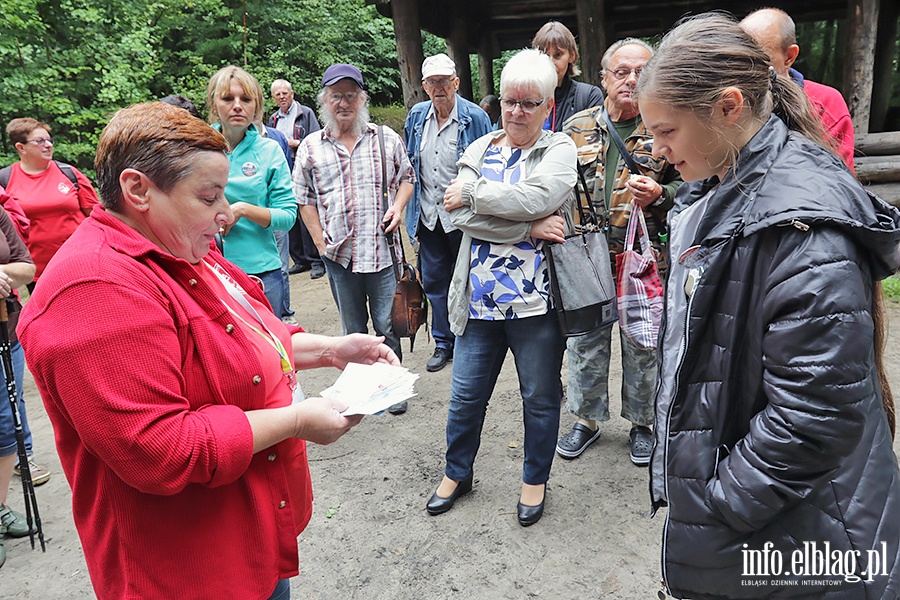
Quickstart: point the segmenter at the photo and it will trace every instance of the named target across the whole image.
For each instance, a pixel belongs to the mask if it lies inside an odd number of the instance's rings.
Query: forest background
[[[275,109],[268,92],[271,81],[281,77],[292,82],[298,101],[314,108],[322,71],[334,62],[348,62],[361,67],[372,102],[372,119],[400,129],[405,117],[392,22],[362,0],[0,0],[0,126],[15,117],[30,116],[50,124],[55,141],[55,159],[71,162],[92,177],[94,153],[98,136],[115,109],[177,93],[190,98],[206,116],[205,89],[209,77],[221,67],[233,63],[244,67],[258,78],[266,96],[266,116]],[[840,88],[844,38],[841,20],[798,24],[798,41],[802,49],[798,67],[808,78]],[[425,56],[446,50],[445,41],[423,31]],[[18,159],[5,134],[0,142],[0,167]],[[900,108],[900,76],[895,51],[892,105]],[[509,52],[505,52],[493,65],[497,79]],[[478,72],[477,57],[472,56],[471,67],[477,90]]]

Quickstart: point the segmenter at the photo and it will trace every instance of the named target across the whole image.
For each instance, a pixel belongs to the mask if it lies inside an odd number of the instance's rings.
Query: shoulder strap
[[[77,180],[77,177],[72,166],[66,163],[54,160],[55,163],[71,182],[73,184],[76,191],[80,191],[80,186]]]
[[[381,183],[382,215],[387,212],[389,196],[388,195],[385,142],[384,141],[383,125],[377,126],[377,136],[379,144],[381,163],[381,170],[382,172]],[[385,233],[388,246],[390,251],[395,279],[398,283],[401,278],[401,267],[399,263],[395,246],[394,233]],[[403,251],[401,237],[401,254]],[[405,256],[403,260],[405,263]]]
[[[602,223],[601,216],[596,212],[592,197],[591,192],[587,184],[583,169],[579,165],[577,169],[579,180],[575,187],[576,197],[581,224],[590,223],[605,233],[608,231],[608,219],[605,218],[605,202],[601,195],[599,200],[601,204]],[[582,195],[584,199],[582,203]]]
[[[606,122],[608,133],[616,145],[630,173],[637,175],[641,173],[631,154],[626,148],[625,145],[609,115],[604,105],[602,105],[601,111]]]
[[[80,190],[80,186],[72,166],[66,163],[54,160],[54,162],[66,176],[74,186],[76,191]],[[8,166],[0,170],[0,184],[5,190],[8,186],[11,175],[12,166]]]

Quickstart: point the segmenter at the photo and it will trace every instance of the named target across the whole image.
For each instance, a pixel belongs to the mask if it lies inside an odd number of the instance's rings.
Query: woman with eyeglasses
[[[22,208],[30,223],[25,241],[36,268],[34,280],[28,287],[31,291],[52,257],[98,203],[97,195],[90,181],[75,167],[53,160],[54,149],[50,126],[32,118],[15,118],[7,125],[6,132],[21,159],[10,167],[6,191]]]
[[[554,96],[554,104],[542,127],[555,132],[562,131],[563,124],[571,116],[583,110],[600,105],[603,101],[601,90],[596,86],[583,82],[576,81],[571,78],[580,75],[580,70],[576,63],[579,57],[577,45],[574,36],[566,26],[556,21],[549,21],[537,32],[532,42],[532,47],[548,55],[556,68],[557,80]]]
[[[524,427],[524,467],[516,517],[523,527],[536,523],[543,515],[546,485],[553,460],[562,388],[560,374],[564,342],[555,316],[549,306],[549,279],[543,253],[544,240],[562,242],[572,224],[556,213],[570,214],[576,175],[576,148],[568,135],[542,130],[543,123],[553,109],[556,72],[550,57],[536,50],[524,50],[512,57],[502,71],[500,85],[503,128],[472,142],[459,162],[459,177],[445,191],[444,203],[453,224],[463,232],[459,255],[452,278],[448,298],[450,326],[456,338],[448,420],[445,476],[425,508],[432,515],[442,514],[473,487],[473,468],[488,404],[507,351],[513,350],[522,396]]]
[[[274,311],[281,313],[283,303],[282,263],[274,234],[275,230],[289,231],[297,219],[297,202],[294,198],[289,167],[280,145],[262,135],[263,97],[262,88],[254,76],[238,66],[227,66],[214,73],[207,86],[207,105],[213,127],[220,131],[228,142],[230,166],[228,185],[224,191],[236,219],[224,229],[224,256],[249,274],[263,281],[266,296]]]

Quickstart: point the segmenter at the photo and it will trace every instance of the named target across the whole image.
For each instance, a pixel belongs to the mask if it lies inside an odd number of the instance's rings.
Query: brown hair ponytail
[[[892,439],[894,438],[896,430],[896,422],[895,407],[886,369],[884,363],[884,351],[887,337],[883,288],[881,281],[875,281],[873,288],[872,311],[874,331],[874,344],[875,364],[881,387],[882,403],[887,417]]]

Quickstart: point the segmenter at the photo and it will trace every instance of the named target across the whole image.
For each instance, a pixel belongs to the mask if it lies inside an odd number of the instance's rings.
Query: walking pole
[[[12,359],[10,338],[8,330],[8,307],[9,299],[0,300],[0,360],[2,360],[10,406],[13,414],[20,471],[25,502],[26,520],[32,549],[35,549],[35,533],[37,531],[42,551],[46,552],[45,541],[38,509],[35,492],[30,470],[21,419],[18,407],[17,392]]]

